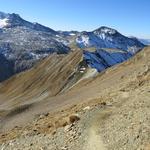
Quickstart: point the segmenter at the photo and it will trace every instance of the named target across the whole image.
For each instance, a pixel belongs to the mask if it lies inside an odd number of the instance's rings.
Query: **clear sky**
[[[122,33],[126,35],[131,35],[136,36],[142,38],[150,38],[150,0],[0,0],[0,11],[11,13],[13,12],[21,15],[21,17],[32,22],[38,22],[51,28],[55,30],[86,30],[90,31],[95,29],[101,26],[105,26],[112,27],[116,29]]]

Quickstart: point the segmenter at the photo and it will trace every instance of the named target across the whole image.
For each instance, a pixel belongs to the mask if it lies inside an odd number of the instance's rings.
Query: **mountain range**
[[[146,45],[150,45],[150,39],[139,39],[140,42]]]
[[[77,49],[81,49],[83,52],[84,59],[88,66],[97,69],[97,71],[101,71],[113,65],[121,62],[126,60],[132,56],[145,46],[135,38],[130,38],[123,35],[116,30],[103,26],[93,31],[89,32],[83,31],[85,32],[71,31],[56,31],[48,27],[46,27],[38,23],[34,23],[27,21],[23,19],[17,14],[13,13],[14,14],[9,14],[0,12],[0,53],[2,58],[8,62],[4,64],[0,64],[0,68],[3,68],[2,74],[0,74],[0,81],[7,79],[11,76],[15,74],[29,69],[40,60],[44,58],[53,53],[62,54],[66,54]]]

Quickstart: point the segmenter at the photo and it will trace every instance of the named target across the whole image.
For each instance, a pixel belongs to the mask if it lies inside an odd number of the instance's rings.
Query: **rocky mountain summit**
[[[117,30],[102,26],[102,27],[99,28],[91,32],[83,32],[77,37],[76,41],[80,48],[81,47],[90,47],[103,48],[107,48],[120,49],[126,51],[127,51],[132,54],[136,53],[142,46],[143,48],[143,44],[141,43],[136,39],[129,38],[119,33]]]

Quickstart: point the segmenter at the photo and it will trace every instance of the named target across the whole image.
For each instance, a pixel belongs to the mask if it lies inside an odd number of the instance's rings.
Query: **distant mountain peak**
[[[139,41],[146,45],[150,45],[150,39],[138,39]]]
[[[0,12],[0,28],[5,28],[10,27],[21,24],[21,22],[25,21],[19,16],[19,15],[14,13],[10,14],[8,13]]]
[[[48,27],[42,25],[38,23],[34,23],[24,20],[20,15],[15,13],[10,13],[12,14],[0,12],[0,29],[5,28],[23,27],[32,29],[33,30],[47,32],[49,32],[53,34],[57,34],[57,32]]]
[[[6,19],[7,18],[8,19],[13,17],[14,18],[21,18],[19,14],[13,13],[5,13],[0,11],[0,19]]]
[[[104,26],[101,26],[101,27],[93,31],[96,32],[107,34],[113,34],[117,33],[117,30]]]

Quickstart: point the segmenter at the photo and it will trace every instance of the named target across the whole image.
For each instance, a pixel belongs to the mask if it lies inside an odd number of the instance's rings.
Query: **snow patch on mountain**
[[[95,68],[96,68],[98,72],[100,72],[107,68],[119,63],[120,63],[126,60],[132,56],[132,55],[127,52],[126,52],[119,50],[109,50],[99,49],[94,52],[84,51],[84,59],[90,67]]]
[[[76,42],[79,47],[82,48],[96,47],[97,49],[102,48],[110,48],[119,49],[130,52],[131,54],[135,54],[138,51],[144,47],[144,43],[143,45],[138,39],[129,38],[121,34],[117,31],[113,29],[106,27],[102,27],[95,30],[92,32],[81,32],[81,33],[77,35]]]
[[[90,45],[93,46],[90,44],[90,40],[88,36],[80,36],[82,37],[78,37],[76,40],[76,42],[81,46],[79,47],[84,47],[85,45],[85,47]]]
[[[2,19],[0,19],[0,28],[3,28],[7,26],[8,24],[8,19],[6,18]]]
[[[39,60],[39,59],[47,57],[49,55],[47,53],[43,54],[38,54],[31,52],[29,52],[29,54],[32,58],[33,59]]]
[[[71,36],[72,36],[76,35],[73,33],[68,34]]]

